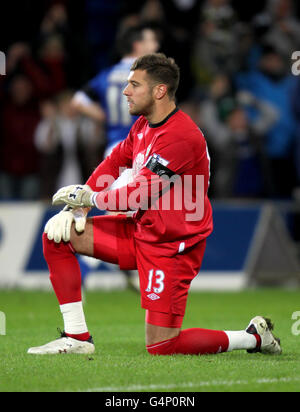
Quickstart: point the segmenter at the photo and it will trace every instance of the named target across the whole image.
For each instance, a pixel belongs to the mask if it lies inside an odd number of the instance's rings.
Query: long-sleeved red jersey
[[[132,127],[128,137],[115,148],[111,154],[97,168],[87,181],[88,185],[95,191],[100,193],[96,197],[96,203],[99,208],[112,211],[121,210],[125,211],[136,210],[134,216],[135,224],[135,239],[149,243],[184,242],[186,246],[190,246],[205,238],[212,232],[213,226],[211,205],[207,195],[210,171],[210,162],[205,139],[198,127],[185,113],[176,108],[168,117],[158,124],[150,124],[144,116],[140,117]],[[133,168],[133,182],[119,189],[109,190],[109,177],[115,179],[120,175],[120,168]]]

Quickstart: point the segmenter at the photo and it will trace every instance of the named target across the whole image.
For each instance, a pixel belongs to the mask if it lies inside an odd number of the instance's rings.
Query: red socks
[[[198,328],[193,328],[191,329],[187,329],[180,332],[179,336],[168,340],[151,345],[146,346],[149,353],[155,355],[190,354],[197,355],[221,353],[227,351],[229,344],[229,340],[225,332]]]
[[[50,274],[50,280],[60,305],[68,303],[81,301],[81,276],[80,267],[76,257],[72,251],[69,243],[59,242],[61,243],[56,243],[48,239],[45,233],[43,235],[43,248],[44,256],[47,262]]]
[[[50,274],[50,280],[60,305],[60,309],[63,314],[65,334],[72,338],[84,341],[88,340],[90,337],[86,324],[82,305],[81,288],[81,276],[80,267],[76,257],[71,247],[71,244],[62,242],[58,243],[49,240],[46,234],[43,234],[43,246],[44,256],[47,262]]]

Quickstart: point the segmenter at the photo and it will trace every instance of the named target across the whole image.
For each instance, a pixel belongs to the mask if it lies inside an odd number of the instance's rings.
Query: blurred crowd
[[[181,70],[181,82],[177,97],[179,106],[191,116],[205,134],[212,162],[210,194],[212,198],[288,199],[299,195],[300,179],[300,77],[293,75],[291,69],[293,52],[300,49],[300,23],[296,0],[266,0],[246,12],[244,2],[225,0],[153,0],[123,1],[87,0],[78,2],[74,13],[74,1],[39,1],[40,14],[34,13],[35,19],[30,26],[30,8],[27,13],[27,29],[12,36],[1,46],[6,55],[6,74],[0,77],[0,199],[48,200],[58,187],[84,181],[103,158],[106,142],[104,123],[78,113],[71,104],[73,94],[99,72],[120,58],[114,44],[119,31],[127,27],[147,22],[156,32],[162,52],[175,58]]]

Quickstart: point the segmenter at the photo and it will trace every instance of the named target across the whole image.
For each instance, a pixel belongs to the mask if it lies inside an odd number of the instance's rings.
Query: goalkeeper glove
[[[88,185],[71,185],[62,188],[58,190],[56,194],[53,196],[52,203],[54,205],[67,204],[73,208],[90,207],[95,207],[94,198],[97,193],[92,191]]]
[[[85,228],[86,222],[86,218],[88,213],[88,209],[79,208],[73,210],[66,206],[63,210],[51,218],[47,223],[44,230],[49,240],[55,240],[53,241],[59,244],[62,240],[66,242],[70,241],[71,233],[71,227],[74,220],[75,222],[75,228],[77,232],[83,232]]]

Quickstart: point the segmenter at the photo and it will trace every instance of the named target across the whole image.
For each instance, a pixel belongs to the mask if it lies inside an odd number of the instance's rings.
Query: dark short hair
[[[133,53],[133,46],[135,42],[143,40],[143,34],[144,30],[148,29],[153,30],[152,28],[144,24],[130,26],[120,29],[116,37],[116,50],[119,55],[123,57],[124,56]]]
[[[155,53],[142,56],[135,60],[135,61],[131,67],[131,71],[140,70],[145,70],[148,76],[157,84],[162,83],[167,85],[168,91],[168,95],[171,99],[175,99],[175,95],[179,84],[180,76],[180,70],[174,59],[166,57],[163,53]]]

